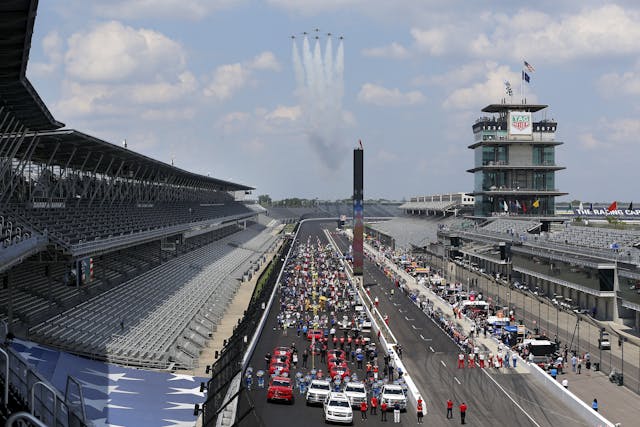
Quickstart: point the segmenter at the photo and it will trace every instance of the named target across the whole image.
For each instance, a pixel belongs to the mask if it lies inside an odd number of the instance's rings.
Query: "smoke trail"
[[[331,38],[327,40],[323,54],[321,41],[317,39],[312,49],[309,41],[306,36],[303,40],[301,53],[294,39],[293,46],[293,65],[297,84],[296,93],[300,102],[307,138],[324,165],[330,169],[337,169],[342,161],[346,156],[343,133],[345,126],[342,104],[344,85],[343,79],[344,71],[344,47],[342,42],[338,45],[337,54],[334,56]]]

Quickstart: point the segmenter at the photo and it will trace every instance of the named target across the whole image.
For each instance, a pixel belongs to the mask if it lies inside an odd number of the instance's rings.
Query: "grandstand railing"
[[[71,250],[74,256],[80,256],[94,253],[104,249],[112,249],[119,246],[124,246],[131,243],[142,243],[147,240],[152,240],[162,236],[180,233],[191,229],[195,227],[200,227],[223,224],[233,221],[251,218],[255,213],[243,214],[192,223],[188,223],[184,224],[119,236],[71,245]]]
[[[71,404],[68,399],[52,386],[48,381],[29,365],[23,357],[10,347],[2,345],[3,350],[8,354],[8,360],[0,358],[0,376],[3,380],[8,382],[12,393],[29,407],[31,412],[46,425],[60,427],[83,427],[87,425],[82,408],[84,404],[81,399],[78,404]],[[8,363],[9,378],[5,378],[6,364]],[[35,387],[38,383],[46,385],[46,387]],[[51,392],[55,392],[55,398],[51,400]]]

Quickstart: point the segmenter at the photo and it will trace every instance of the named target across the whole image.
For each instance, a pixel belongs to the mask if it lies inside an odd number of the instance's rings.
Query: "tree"
[[[271,206],[272,202],[272,200],[269,195],[259,195],[258,198],[258,203],[263,206]]]

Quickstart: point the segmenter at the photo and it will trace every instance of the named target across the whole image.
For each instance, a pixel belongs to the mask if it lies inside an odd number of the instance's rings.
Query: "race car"
[[[293,390],[290,378],[277,376],[270,380],[267,392],[267,401],[270,402],[275,400],[284,401],[294,404],[294,399]]]

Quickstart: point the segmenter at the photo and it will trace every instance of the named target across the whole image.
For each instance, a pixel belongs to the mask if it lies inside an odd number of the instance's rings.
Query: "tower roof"
[[[538,104],[490,104],[482,109],[481,112],[491,113],[495,113],[504,112],[512,110],[525,111],[532,112],[536,112],[548,107],[548,105]]]

